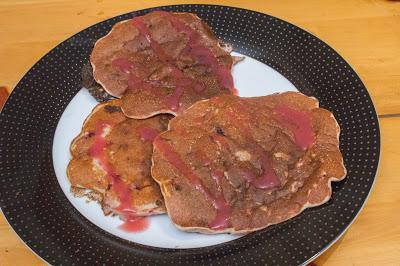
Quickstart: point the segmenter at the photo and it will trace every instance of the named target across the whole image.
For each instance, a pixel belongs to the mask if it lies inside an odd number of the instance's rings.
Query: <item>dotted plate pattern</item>
[[[41,59],[21,80],[9,98],[0,117],[0,205],[8,221],[16,232],[31,249],[50,264],[64,265],[106,264],[125,265],[129,264],[144,265],[166,264],[231,265],[297,265],[306,263],[326,249],[346,230],[362,207],[374,182],[380,154],[380,136],[378,120],[369,94],[354,70],[331,48],[316,37],[293,25],[274,17],[248,10],[230,7],[209,5],[175,5],[137,11],[113,18],[89,27],[60,44]],[[163,10],[196,13],[210,25],[221,39],[233,45],[236,51],[252,57],[274,68],[287,78],[303,93],[317,97],[321,105],[333,112],[342,129],[340,146],[348,173],[344,181],[332,184],[333,192],[332,199],[326,204],[305,211],[300,215],[286,222],[223,244],[202,248],[180,250],[156,248],[137,244],[118,238],[94,226],[75,209],[66,198],[59,185],[53,169],[51,150],[53,137],[59,118],[69,102],[80,89],[80,74],[83,64],[87,62],[94,42],[108,32],[115,23],[156,9]]]

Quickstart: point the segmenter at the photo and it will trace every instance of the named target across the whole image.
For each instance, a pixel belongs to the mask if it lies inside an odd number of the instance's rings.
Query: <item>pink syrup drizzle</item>
[[[283,120],[285,123],[293,133],[295,138],[295,142],[301,149],[305,150],[312,146],[315,140],[312,128],[311,118],[309,114],[299,111],[289,107],[283,106],[279,106],[274,108],[274,112],[276,112],[278,116],[278,119]]]
[[[170,163],[190,181],[198,191],[199,191],[210,201],[217,212],[216,218],[210,223],[210,228],[218,230],[226,227],[229,221],[230,209],[229,205],[226,201],[221,192],[216,198],[211,194],[203,184],[202,181],[192,170],[180,157],[173,149],[170,144],[165,141],[161,138],[157,137],[154,141],[155,148],[159,150]],[[217,171],[212,174],[212,178],[216,181],[217,186],[221,191],[220,183],[223,173]]]
[[[106,173],[113,190],[119,199],[120,205],[116,208],[114,210],[125,218],[124,223],[120,227],[120,229],[132,232],[140,232],[144,230],[148,227],[149,222],[147,218],[137,216],[132,204],[132,192],[130,188],[115,172],[107,157],[106,150],[107,142],[103,136],[104,130],[109,127],[113,128],[113,123],[105,121],[98,121],[96,125],[95,136],[94,141],[89,149],[88,154],[97,160],[101,167]]]

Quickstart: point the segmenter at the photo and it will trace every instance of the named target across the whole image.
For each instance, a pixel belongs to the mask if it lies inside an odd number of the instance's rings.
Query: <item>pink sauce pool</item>
[[[282,120],[289,128],[293,132],[295,139],[296,144],[302,149],[305,150],[311,147],[315,141],[313,132],[312,127],[311,119],[310,115],[304,112],[298,111],[292,108],[284,106],[279,106],[274,108],[274,112],[276,112],[278,119]]]
[[[137,233],[145,231],[149,227],[150,223],[150,221],[148,217],[127,217],[123,224],[119,226],[119,230],[120,229],[126,232]]]
[[[211,222],[209,226],[213,229],[222,229],[226,227],[229,221],[230,209],[228,204],[224,198],[221,193],[218,197],[214,197],[207,189],[203,184],[202,181],[192,170],[180,157],[173,149],[170,144],[165,141],[161,138],[157,137],[154,141],[153,145],[161,152],[170,164],[174,166],[177,170],[191,182],[194,187],[204,195],[206,199],[210,201],[217,212],[216,218]],[[221,186],[219,181],[221,177],[219,173],[213,175],[214,180],[217,182],[217,186]]]

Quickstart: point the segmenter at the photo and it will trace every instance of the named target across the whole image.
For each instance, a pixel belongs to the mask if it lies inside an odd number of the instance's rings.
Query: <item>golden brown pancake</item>
[[[156,114],[165,113],[176,114],[184,110],[197,101],[210,98],[217,95],[230,94],[235,91],[231,72],[233,60],[226,48],[221,46],[217,38],[208,26],[195,15],[190,13],[173,13],[162,11],[155,11],[145,15],[117,23],[107,35],[96,42],[90,58],[94,71],[93,75],[95,80],[102,85],[109,94],[121,98],[121,106],[124,113],[129,117],[139,119],[150,117]]]
[[[154,142],[152,177],[160,184],[168,213],[174,224],[182,230],[209,233],[243,233],[258,230],[287,220],[301,213],[304,209],[325,203],[331,197],[331,181],[339,181],[345,177],[346,172],[339,146],[339,127],[332,113],[319,107],[317,99],[299,93],[289,92],[260,97],[242,98],[232,95],[225,95],[198,102],[178,116],[170,121],[169,130],[159,135]]]
[[[158,185],[151,177],[150,173],[152,149],[152,141],[157,134],[167,128],[170,115],[160,115],[144,120],[138,120],[130,119],[123,115],[120,106],[120,100],[113,100],[96,106],[85,121],[81,132],[73,141],[70,148],[72,157],[67,169],[67,173],[73,191],[85,193],[81,190],[89,190],[89,198],[98,200],[101,204],[105,214],[113,213],[125,216],[130,215],[143,216],[161,213],[165,212],[164,202]]]

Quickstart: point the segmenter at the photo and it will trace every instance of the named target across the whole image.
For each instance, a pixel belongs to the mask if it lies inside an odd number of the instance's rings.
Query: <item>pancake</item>
[[[318,100],[293,91],[261,97],[243,98],[232,95],[225,95],[198,102],[178,116],[170,121],[169,129],[158,136],[154,141],[152,176],[160,185],[168,213],[174,224],[182,230],[209,233],[245,233],[258,230],[287,220],[297,215],[307,208],[320,205],[328,201],[331,195],[331,181],[339,181],[345,177],[346,172],[339,146],[339,127],[332,113],[319,107]]]
[[[167,113],[175,115],[189,107],[196,101],[210,98],[217,95],[226,94],[231,94],[235,92],[231,70],[234,61],[229,53],[231,47],[226,45],[221,46],[219,41],[210,28],[196,15],[189,13],[173,13],[162,11],[155,11],[142,16],[117,23],[107,35],[96,42],[90,58],[93,69],[94,78],[110,95],[121,98],[121,107],[126,116],[138,119],[144,119],[160,113]]]
[[[152,149],[152,141],[157,134],[167,128],[170,115],[161,115],[143,120],[130,119],[123,115],[120,106],[120,100],[114,100],[97,105],[93,110],[84,123],[81,132],[73,141],[70,148],[72,158],[67,169],[67,175],[71,184],[71,190],[78,196],[87,195],[89,199],[99,201],[106,215],[112,213],[124,216],[144,216],[166,212],[158,184],[152,179],[150,172]]]
[[[91,65],[88,61],[88,63],[84,64],[82,68],[81,75],[81,81],[82,87],[86,88],[91,95],[96,101],[101,102],[105,102],[115,98],[113,97],[105,91],[103,87],[94,80],[93,75],[93,70]]]

